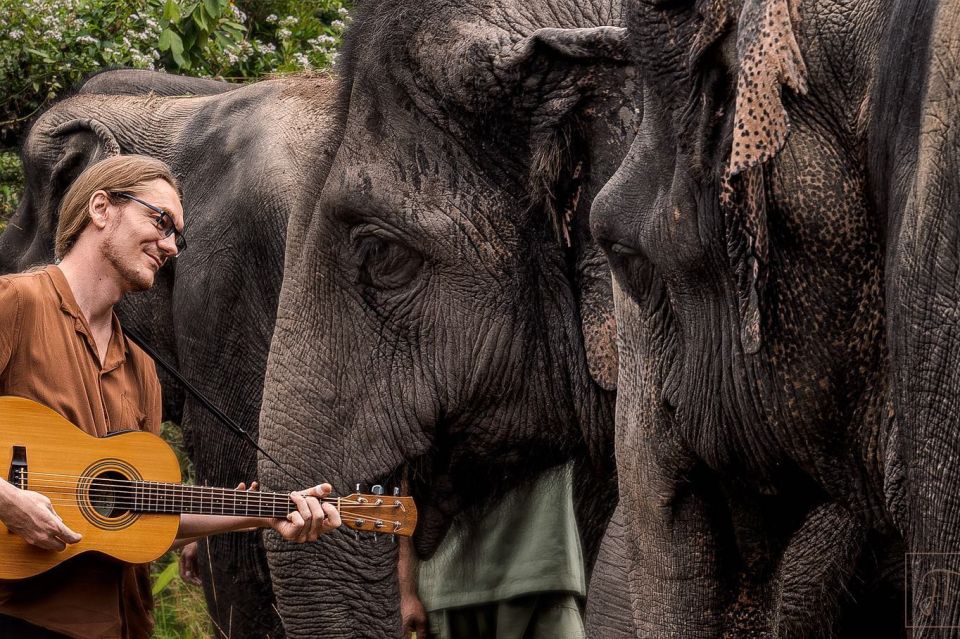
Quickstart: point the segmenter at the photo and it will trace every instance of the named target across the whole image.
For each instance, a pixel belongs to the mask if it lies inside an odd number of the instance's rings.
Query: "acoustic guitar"
[[[44,493],[66,525],[84,537],[61,552],[39,549],[0,525],[0,579],[20,579],[39,574],[83,552],[97,551],[130,563],[145,563],[161,557],[171,546],[175,538],[181,513],[267,517],[284,517],[297,508],[286,494],[183,485],[175,452],[160,438],[148,432],[127,431],[100,438],[89,436],[53,410],[24,398],[0,396],[0,469],[9,468],[8,481],[18,488]],[[407,536],[413,533],[418,515],[412,497],[354,493],[346,497],[327,497],[322,500],[335,505],[345,525],[357,531]]]

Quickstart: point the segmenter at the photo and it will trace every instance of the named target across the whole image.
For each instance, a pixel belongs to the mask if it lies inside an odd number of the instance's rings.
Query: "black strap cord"
[[[135,331],[129,328],[123,328],[123,332],[158,364],[179,382],[185,390],[189,393],[212,414],[230,429],[234,433],[240,436],[275,465],[295,482],[301,482],[271,455],[261,448],[248,432],[224,413],[188,381],[170,364],[160,357],[158,353]]]

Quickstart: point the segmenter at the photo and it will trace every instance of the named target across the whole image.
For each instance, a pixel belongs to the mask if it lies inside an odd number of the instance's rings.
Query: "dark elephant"
[[[633,109],[624,97],[632,77],[622,62],[608,60],[620,48],[619,3],[427,3],[365,3],[356,15],[340,58],[342,136],[316,209],[291,218],[277,325],[270,351],[260,431],[262,445],[274,455],[311,476],[330,479],[340,493],[357,484],[399,482],[401,467],[407,468],[421,515],[415,545],[420,555],[429,557],[455,514],[482,516],[484,503],[541,470],[573,457],[579,460],[578,503],[589,555],[596,556],[599,537],[616,502],[611,453],[616,358],[609,270],[588,229],[589,202],[619,162],[632,134]],[[288,636],[399,636],[394,547],[382,539],[361,543],[345,534],[328,536],[314,546],[291,548],[268,536],[268,556],[280,610]],[[289,488],[289,479],[263,461],[260,476],[271,488]]]
[[[124,325],[135,329],[195,385],[256,439],[263,377],[282,276],[284,239],[287,219],[299,211],[311,212],[328,161],[334,91],[331,78],[271,80],[244,87],[168,75],[115,71],[96,76],[75,95],[55,105],[34,123],[21,151],[27,181],[21,203],[0,240],[0,271],[9,272],[51,260],[59,203],[69,184],[89,164],[114,153],[144,153],[167,161],[182,184],[189,250],[161,270],[156,285],[148,292],[126,298],[119,309]],[[231,637],[282,636],[260,536],[254,532],[216,536],[201,544],[204,583],[211,615],[219,630]],[[214,418],[159,369],[165,397],[164,418],[181,422],[199,483],[230,487],[256,476],[256,452]],[[192,93],[212,94],[205,97],[159,97]]]
[[[626,9],[631,51],[642,82],[643,121],[628,157],[595,201],[591,226],[614,271],[620,350],[616,446],[622,505],[627,523],[631,594],[639,637],[775,636],[904,636],[906,622],[920,625],[912,636],[930,636],[932,626],[960,626],[960,607],[948,591],[957,545],[960,467],[955,430],[958,391],[957,239],[956,102],[958,6],[956,2],[739,0],[677,2],[633,0]],[[904,552],[909,553],[904,595]]]

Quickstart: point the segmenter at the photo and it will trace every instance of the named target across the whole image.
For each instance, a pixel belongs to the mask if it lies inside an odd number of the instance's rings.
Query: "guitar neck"
[[[255,491],[215,488],[158,482],[132,481],[119,497],[131,511],[146,513],[169,514],[203,514],[282,518],[297,508],[287,494]],[[324,499],[335,504],[337,499]]]

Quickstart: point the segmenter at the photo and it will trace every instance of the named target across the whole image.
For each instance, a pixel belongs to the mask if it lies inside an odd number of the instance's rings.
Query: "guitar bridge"
[[[22,490],[27,490],[27,471],[26,446],[13,446],[13,454],[10,468],[8,476],[9,483]]]

